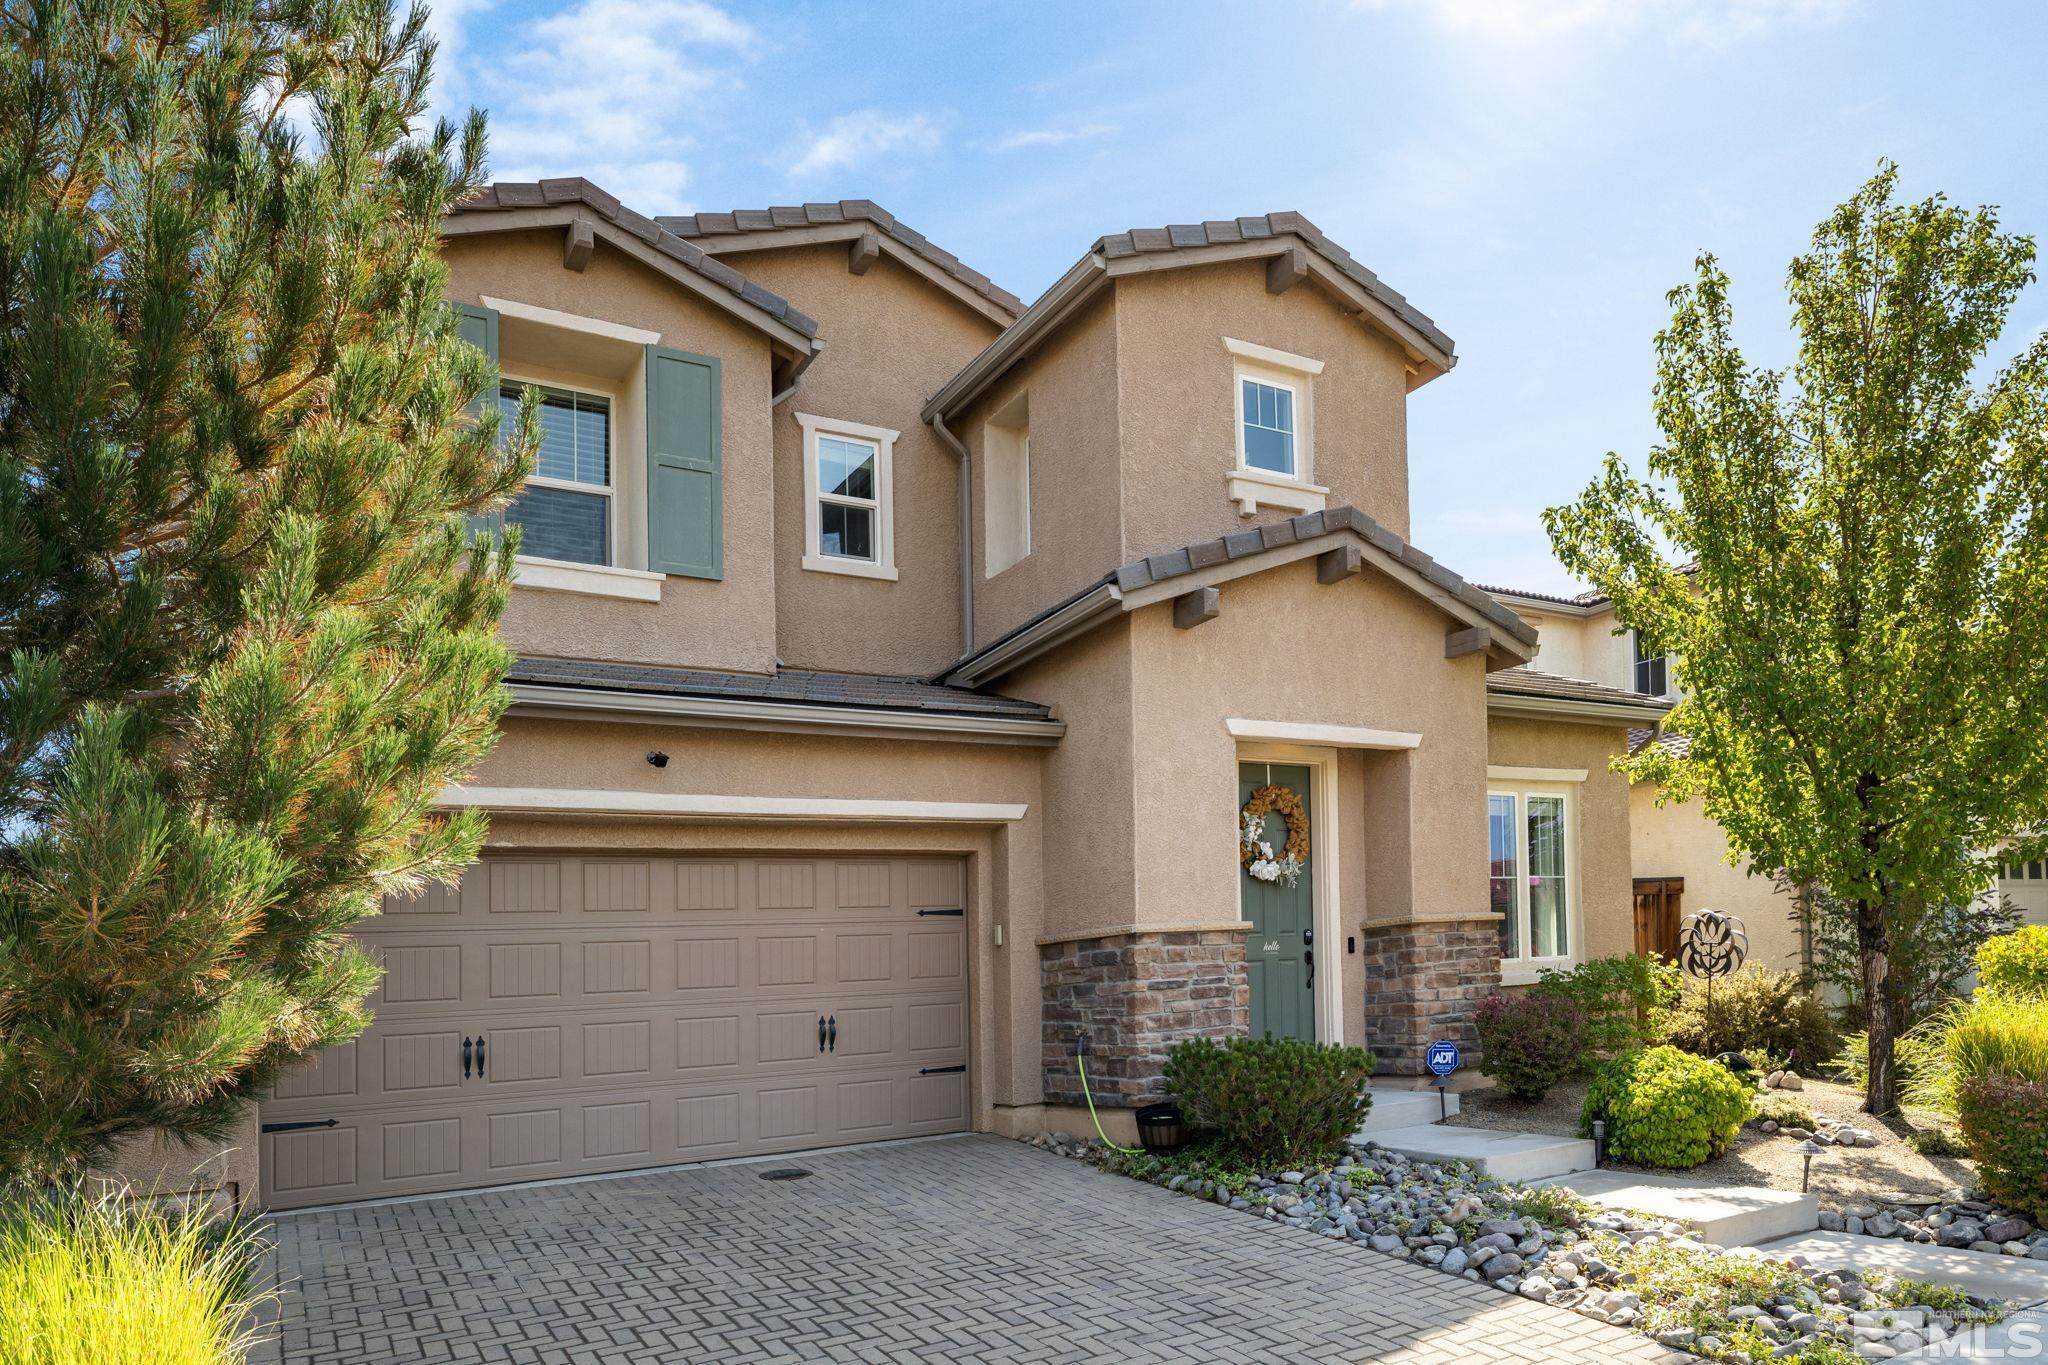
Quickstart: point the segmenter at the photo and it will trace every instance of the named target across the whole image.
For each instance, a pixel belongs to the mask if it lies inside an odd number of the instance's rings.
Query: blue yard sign
[[[1445,1077],[1457,1070],[1460,1064],[1460,1052],[1456,1045],[1449,1041],[1437,1041],[1430,1044],[1427,1054],[1427,1067],[1437,1077]]]

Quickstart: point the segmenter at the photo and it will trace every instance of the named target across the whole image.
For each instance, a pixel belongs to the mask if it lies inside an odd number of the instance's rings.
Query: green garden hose
[[[1086,1074],[1084,1053],[1077,1051],[1075,1057],[1080,1079],[1090,1115],[1099,1138],[1109,1148],[1120,1153],[1133,1155],[1141,1154],[1142,1149],[1122,1147],[1108,1139],[1095,1109]]]

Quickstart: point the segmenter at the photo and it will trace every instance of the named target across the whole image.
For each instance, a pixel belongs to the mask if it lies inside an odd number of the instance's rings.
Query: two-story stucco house
[[[526,554],[502,631],[519,655],[502,742],[474,779],[445,798],[492,812],[489,852],[456,889],[389,906],[362,934],[386,965],[370,1031],[295,1073],[260,1110],[260,1198],[280,1208],[971,1129],[1016,1133],[1074,1124],[1076,1034],[1088,1034],[1094,1097],[1126,1125],[1177,1038],[1261,1031],[1370,1046],[1388,1073],[1416,1075],[1429,1040],[1471,1038],[1471,1002],[1544,966],[1632,948],[1630,792],[1607,764],[1667,703],[1633,689],[1538,673],[1534,625],[1410,544],[1406,396],[1452,370],[1454,344],[1425,314],[1295,213],[1105,235],[1029,307],[868,201],[650,220],[581,179],[495,187],[445,222],[451,301],[503,371],[505,402],[538,385],[546,430],[538,475],[511,510]],[[1294,835],[1297,875],[1247,873],[1242,808],[1256,799],[1277,862]]]

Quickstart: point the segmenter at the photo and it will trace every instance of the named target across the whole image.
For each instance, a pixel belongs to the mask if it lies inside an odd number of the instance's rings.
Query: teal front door
[[[1248,939],[1251,1035],[1301,1038],[1312,1042],[1315,1038],[1312,969],[1312,867],[1314,855],[1312,839],[1311,852],[1294,886],[1253,878],[1239,859],[1243,915],[1252,927]],[[1239,792],[1240,811],[1257,789],[1270,785],[1287,788],[1298,796],[1313,825],[1309,766],[1241,762]],[[1277,812],[1267,814],[1264,838],[1278,857],[1287,844],[1286,822]]]

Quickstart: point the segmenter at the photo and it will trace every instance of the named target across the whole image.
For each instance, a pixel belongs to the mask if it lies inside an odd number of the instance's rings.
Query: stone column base
[[[1375,1054],[1380,1071],[1408,1075],[1425,1074],[1427,1046],[1438,1039],[1457,1043],[1469,1068],[1479,1061],[1479,1043],[1473,1016],[1477,1001],[1500,987],[1499,934],[1497,916],[1487,915],[1472,918],[1412,920],[1383,925],[1364,924],[1361,945],[1365,983],[1364,1015],[1367,1047]]]
[[[1077,1030],[1089,1032],[1088,1078],[1095,1103],[1123,1108],[1164,1098],[1163,1069],[1168,1048],[1191,1036],[1223,1037],[1246,1034],[1250,1025],[1245,933],[1228,929],[1180,932],[1132,932],[1042,945],[1044,1098],[1047,1104],[1085,1104],[1072,1051]]]

